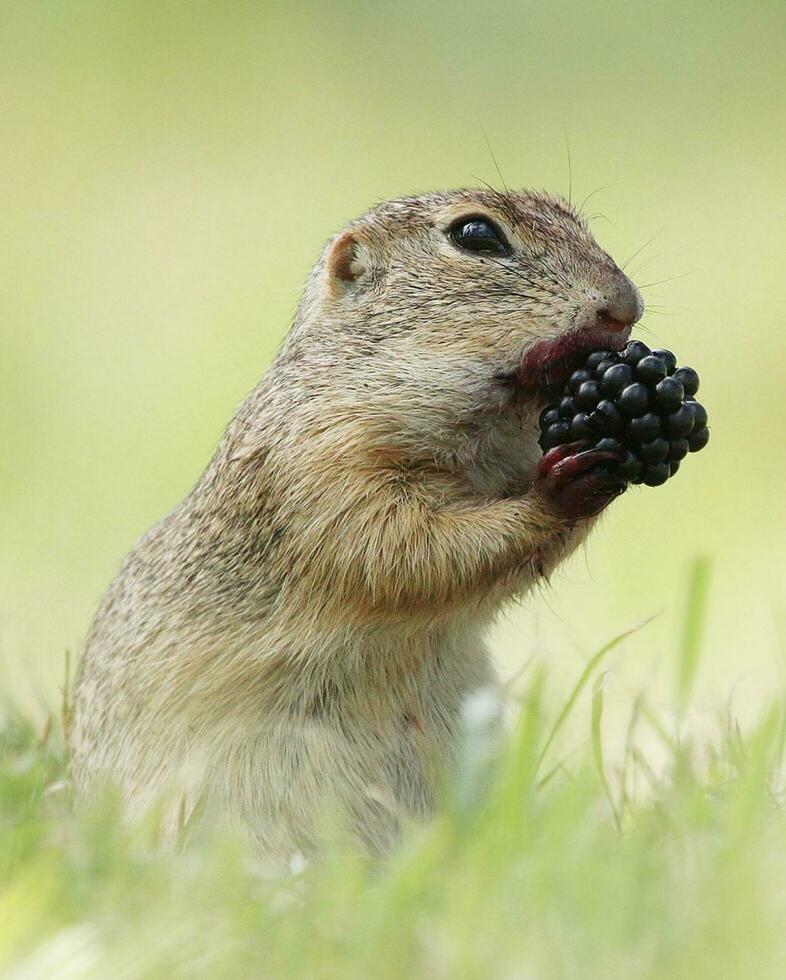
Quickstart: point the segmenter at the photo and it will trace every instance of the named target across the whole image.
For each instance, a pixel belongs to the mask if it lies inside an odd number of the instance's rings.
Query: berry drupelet
[[[614,470],[628,483],[660,486],[678,471],[682,459],[689,453],[704,449],[709,439],[706,410],[695,398],[699,385],[699,375],[690,367],[678,367],[674,354],[667,350],[652,350],[640,341],[631,341],[623,351],[595,351],[589,354],[584,364],[572,373],[557,404],[546,407],[540,417],[540,446],[545,452],[560,444],[583,441],[596,448],[617,452],[621,460]]]

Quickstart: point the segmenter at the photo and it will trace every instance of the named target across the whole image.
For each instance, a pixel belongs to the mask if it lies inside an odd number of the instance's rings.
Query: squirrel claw
[[[564,444],[555,447],[547,451],[540,459],[537,466],[537,477],[544,477],[548,475],[552,468],[567,458],[578,454],[583,450],[588,448],[591,444],[586,441],[578,441],[570,443]]]
[[[596,450],[583,448],[588,444],[582,442],[555,447],[543,456],[538,465],[535,486],[568,521],[588,518],[598,514],[614,499],[626,490],[628,484],[615,471],[615,464],[622,462],[624,454],[608,450]]]

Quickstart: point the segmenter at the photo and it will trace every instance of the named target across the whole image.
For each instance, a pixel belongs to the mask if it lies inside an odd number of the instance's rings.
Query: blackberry
[[[650,392],[646,385],[640,382],[636,382],[623,389],[618,398],[618,404],[621,411],[628,417],[638,417],[642,415],[647,411],[650,401]]]
[[[599,350],[589,354],[586,361],[586,368],[592,372],[603,361],[612,356],[611,352],[603,350]]]
[[[588,447],[625,453],[623,462],[611,464],[622,479],[631,483],[657,487],[676,474],[687,454],[700,451],[709,441],[706,409],[694,398],[700,386],[698,374],[690,367],[678,367],[675,356],[669,349],[652,350],[640,341],[631,341],[623,351],[592,351],[568,379],[558,403],[546,407],[540,415],[540,445],[544,452],[556,446],[578,441],[589,443]]]
[[[661,485],[667,481],[671,475],[671,464],[664,462],[660,462],[646,466],[640,481],[648,486],[657,486]]]
[[[648,347],[640,341],[634,340],[629,343],[621,355],[622,362],[631,366],[635,367],[642,358],[652,353]]]
[[[611,397],[618,395],[623,389],[633,382],[634,378],[634,373],[631,367],[625,364],[619,363],[610,367],[604,373],[601,384],[603,391]]]
[[[603,399],[588,416],[588,424],[593,432],[604,435],[615,435],[623,429],[624,421],[615,403],[608,399]]]
[[[677,410],[682,404],[684,397],[684,391],[683,387],[679,381],[672,377],[666,377],[655,385],[654,393],[656,405],[660,411],[670,413]]]
[[[692,368],[686,367],[681,367],[673,372],[673,375],[683,386],[686,396],[693,397],[697,393],[699,386],[699,381],[698,374]]]
[[[593,372],[586,369],[579,369],[581,370],[574,371],[570,378],[569,389],[571,393],[576,394],[584,382],[592,381],[594,376]]]
[[[665,361],[652,354],[641,359],[636,366],[636,374],[638,379],[649,385],[653,385],[667,377],[667,367]]]
[[[544,452],[552,448],[570,441],[570,426],[568,422],[560,420],[550,426],[546,431],[542,433],[539,443]]]
[[[592,438],[593,433],[588,423],[588,417],[586,413],[582,412],[578,412],[570,422],[570,435],[572,441],[579,441]]]
[[[709,430],[705,427],[694,432],[687,439],[689,452],[697,452],[706,446],[709,440]]]
[[[669,443],[666,439],[658,438],[639,446],[637,451],[639,456],[644,462],[653,464],[663,462],[667,458],[669,451]]]
[[[594,409],[598,404],[601,399],[601,394],[600,387],[596,381],[592,380],[582,381],[577,390],[575,396],[575,404],[580,410],[587,411]]]
[[[628,450],[624,460],[617,469],[618,475],[628,482],[641,482],[640,479],[644,471],[645,465],[638,457]]]
[[[695,427],[695,417],[688,404],[684,403],[672,413],[664,417],[663,422],[664,431],[671,438],[677,439],[685,437],[691,433]]]
[[[569,421],[575,413],[576,408],[574,400],[570,395],[565,395],[559,404],[558,408],[559,418]]]
[[[618,366],[619,362],[618,355],[608,356],[601,361],[595,370],[595,376],[599,381],[605,378],[605,376],[609,370]]]
[[[677,367],[677,363],[676,356],[670,350],[664,349],[653,350],[652,354],[665,362],[668,375],[673,375]]]
[[[649,411],[648,413],[632,419],[628,424],[627,431],[631,439],[636,442],[644,443],[655,439],[661,435],[662,424],[661,417]]]
[[[667,458],[671,462],[678,462],[687,456],[689,449],[689,444],[687,439],[683,438],[670,439],[670,444],[669,454]]]

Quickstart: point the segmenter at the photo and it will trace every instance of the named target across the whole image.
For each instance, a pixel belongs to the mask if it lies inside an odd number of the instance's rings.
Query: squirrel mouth
[[[624,349],[628,341],[630,330],[612,331],[597,328],[575,330],[550,340],[539,341],[527,350],[511,378],[523,393],[545,404],[555,399],[572,373],[580,366],[591,351],[600,349],[618,351]]]

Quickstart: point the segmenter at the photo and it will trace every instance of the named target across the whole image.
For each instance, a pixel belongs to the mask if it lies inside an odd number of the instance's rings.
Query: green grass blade
[[[601,728],[603,709],[603,686],[609,671],[605,671],[594,680],[592,694],[591,736],[593,759],[606,796],[612,811],[617,829],[621,832],[621,820],[609,787],[605,771]]]
[[[562,708],[544,743],[537,761],[536,770],[542,762],[548,750],[573,709],[582,691],[604,658],[624,640],[650,623],[653,617],[651,617],[617,635],[592,656],[585,667]]]
[[[711,563],[707,557],[701,556],[696,559],[692,566],[688,590],[687,603],[683,623],[678,666],[678,687],[677,692],[680,714],[684,714],[692,692],[700,658],[702,637],[706,618],[711,572]]]

